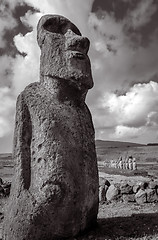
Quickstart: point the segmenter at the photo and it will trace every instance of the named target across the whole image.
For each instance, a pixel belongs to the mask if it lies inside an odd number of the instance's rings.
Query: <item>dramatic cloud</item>
[[[6,87],[2,87],[4,88],[0,88],[0,104],[1,102],[0,109],[0,138],[1,138],[5,136],[11,132],[12,132],[13,126],[12,121],[13,123],[13,115],[15,107],[15,102],[10,89]]]
[[[34,82],[39,80],[39,49],[36,42],[36,36],[33,31],[33,35],[32,33],[27,33],[24,37],[20,34],[15,37],[15,44],[20,52],[25,54],[27,55],[24,57],[18,54],[14,61],[13,71],[14,73],[12,81],[13,81],[14,92],[17,96],[29,83]]]
[[[156,9],[156,4],[154,4],[154,0],[141,0],[138,4],[136,8],[129,14],[130,25],[135,29],[143,26],[148,23],[151,19],[152,15],[156,12],[157,8]]]
[[[147,84],[137,84],[132,87],[129,92],[128,92],[124,95],[118,96],[115,94],[110,94],[109,99],[105,99],[105,106],[109,108],[109,113],[111,113],[116,116],[116,121],[118,124],[122,124],[128,126],[137,127],[144,126],[146,123],[148,114],[152,111],[154,111],[158,110],[158,84],[155,82],[151,82]]]
[[[15,3],[10,3],[7,1],[5,1],[5,4],[3,0],[0,0],[0,48],[2,48],[6,46],[6,39],[5,41],[4,36],[6,32],[6,31],[10,29],[10,30],[17,26],[17,23],[15,19],[12,14],[12,11],[11,11],[14,4]]]
[[[28,4],[32,4],[32,6],[39,9],[41,13],[32,14],[30,11],[21,19],[23,23],[28,24],[33,27],[33,32],[29,33],[29,35],[15,37],[15,43],[17,48],[20,52],[24,52],[28,55],[20,59],[22,70],[29,60],[35,66],[39,65],[38,56],[39,52],[36,41],[36,24],[41,15],[49,13],[61,14],[67,17],[72,21],[80,28],[82,33],[90,38],[91,43],[90,54],[89,52],[92,64],[92,68],[95,84],[95,90],[92,90],[87,100],[90,105],[94,98],[98,98],[97,94],[101,96],[103,95],[105,91],[122,91],[126,92],[134,83],[141,82],[149,82],[153,76],[157,73],[157,63],[158,55],[156,50],[157,48],[157,37],[155,32],[155,36],[146,49],[139,45],[137,49],[134,49],[131,45],[131,40],[129,37],[124,31],[125,26],[129,23],[129,15],[124,20],[117,22],[113,15],[110,15],[105,11],[102,19],[98,19],[95,13],[91,13],[91,9],[93,0],[76,2],[72,0],[62,1],[45,1],[42,2],[38,0],[31,1],[29,0],[24,0]],[[146,8],[153,9],[153,1],[146,1],[140,1],[135,10],[131,11],[130,18],[133,23],[138,15],[149,21],[149,15],[151,17],[155,10],[150,12],[146,18],[145,15],[138,14],[138,10],[144,13]],[[32,75],[28,70],[28,77],[27,79],[27,72],[18,91],[27,84],[29,79],[30,82],[34,81],[36,75],[37,77],[37,68],[31,69]],[[19,77],[18,71],[14,78],[15,82]],[[145,20],[141,20],[143,25],[143,21],[145,25]],[[17,60],[18,62],[19,57],[18,55]]]
[[[110,135],[112,136],[111,137],[115,139],[132,139],[132,140],[137,138],[140,137],[140,136],[143,132],[144,128],[140,128],[130,127],[119,125],[121,126],[116,126],[115,131],[115,133]]]
[[[5,55],[3,56],[1,56],[0,59],[0,67],[1,65],[0,72],[0,87],[5,86],[10,86],[12,83],[12,73],[11,69],[12,67],[13,61],[12,57]]]
[[[100,102],[100,106],[102,106],[102,113],[101,122],[99,117],[95,116],[97,124],[96,128],[102,131],[102,135],[106,133],[102,130],[111,128],[116,130],[111,134],[111,138],[125,138],[123,139],[137,138],[146,131],[147,132],[150,128],[150,131],[156,132],[158,127],[158,83],[152,81],[146,84],[136,84],[124,95],[118,95],[114,93],[109,93],[105,94],[104,99]],[[102,121],[108,117],[108,121]]]
[[[153,20],[153,16],[158,10],[158,4],[153,0],[139,0],[131,7],[127,9],[122,18],[118,19],[112,11],[100,10],[100,14],[92,13],[91,11],[94,0],[82,0],[78,1],[70,0],[48,0],[44,1],[40,0],[17,0],[11,1],[7,0],[6,4],[2,4],[1,11],[6,13],[0,17],[1,22],[0,27],[1,32],[0,37],[0,48],[6,46],[6,41],[4,37],[6,30],[13,28],[18,25],[12,14],[13,9],[20,4],[28,4],[36,9],[40,12],[33,13],[29,11],[20,19],[23,24],[32,28],[33,30],[24,35],[20,34],[14,37],[14,45],[21,54],[17,54],[14,59],[6,55],[0,58],[0,63],[3,69],[0,70],[1,86],[2,90],[6,86],[10,86],[11,90],[5,96],[13,95],[12,102],[24,88],[28,84],[39,80],[39,60],[40,52],[36,40],[36,26],[39,19],[43,14],[61,14],[68,18],[78,26],[84,36],[89,37],[91,44],[89,54],[91,61],[92,68],[95,87],[89,93],[87,99],[87,103],[91,110],[96,130],[96,138],[109,139],[130,140],[136,137],[138,141],[146,142],[150,139],[154,141],[157,137],[156,129],[157,125],[158,113],[157,103],[158,89],[157,85],[158,79],[158,53],[157,49],[158,35],[158,28],[156,23],[151,35],[148,35],[149,30],[149,25]],[[8,116],[14,115],[11,108],[7,106]],[[121,0],[115,3],[115,7],[122,2],[132,2],[125,0]],[[3,130],[4,121],[0,120],[0,125]],[[144,46],[144,35],[146,43]],[[0,134],[4,136],[5,132]],[[8,117],[4,114],[4,118]]]
[[[53,0],[53,2],[48,0],[44,1],[38,0],[25,0],[26,3],[31,5],[35,8],[39,9],[42,14],[60,14],[65,16],[66,17],[67,17],[77,25],[84,34],[87,32],[87,26],[88,16],[91,10],[93,0],[85,0],[87,1],[82,0],[78,1],[70,0]]]

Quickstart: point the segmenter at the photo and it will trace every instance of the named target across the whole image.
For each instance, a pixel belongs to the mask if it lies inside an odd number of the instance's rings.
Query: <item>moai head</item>
[[[80,90],[87,90],[93,87],[93,82],[92,78],[90,61],[87,53],[89,49],[90,42],[87,38],[82,36],[78,28],[74,24],[64,17],[57,15],[44,15],[40,20],[37,27],[37,39],[39,46],[41,49],[41,63],[40,69],[41,81],[44,81],[44,76],[46,76],[66,81],[71,85]]]

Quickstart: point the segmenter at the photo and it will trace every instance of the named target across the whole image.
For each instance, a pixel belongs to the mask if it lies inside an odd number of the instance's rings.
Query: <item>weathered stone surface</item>
[[[3,183],[3,181],[1,177],[0,179],[0,185],[4,184]]]
[[[110,182],[106,179],[105,180],[105,184],[108,188],[110,186]]]
[[[154,181],[150,181],[148,184],[148,188],[152,189],[156,189],[158,187],[158,183]]]
[[[99,187],[99,202],[101,202],[105,201],[106,197],[105,193],[105,189],[104,185],[103,185]]]
[[[139,191],[140,187],[140,186],[136,184],[136,185],[133,186],[133,192],[136,193]]]
[[[106,185],[105,184],[105,178],[101,177],[99,177],[99,187],[102,186]]]
[[[99,177],[99,186],[102,186],[107,185],[109,187],[110,186],[110,182],[106,179],[102,177]]]
[[[106,193],[108,189],[108,186],[107,185],[103,185],[99,187],[99,201],[102,202],[106,201]]]
[[[122,194],[129,194],[133,192],[133,187],[131,186],[127,183],[122,183],[120,186],[121,195]]]
[[[4,194],[4,190],[2,186],[0,184],[0,194],[4,195],[2,194]]]
[[[147,192],[146,194],[145,190],[140,189],[135,195],[135,199],[138,204],[142,204],[147,202]]]
[[[11,183],[7,182],[2,185],[4,190],[4,196],[9,196],[10,193]]]
[[[116,185],[111,184],[108,189],[106,193],[106,199],[109,201],[118,199],[119,195],[119,191],[120,192],[118,188],[119,187],[114,186]]]
[[[143,182],[138,182],[138,185],[141,187],[139,188],[143,190],[146,189],[148,186],[148,182],[143,181],[145,182],[141,181]]]
[[[10,192],[11,183],[9,182],[7,182],[3,181],[0,177],[0,196],[6,197],[4,196],[9,196]]]
[[[82,37],[78,29],[68,20],[61,16],[47,15],[40,20],[38,27],[38,42],[41,49],[40,83],[34,83],[29,85],[18,97],[16,111],[16,119],[13,156],[15,161],[15,172],[12,184],[10,200],[5,213],[3,233],[3,240],[36,240],[43,239],[52,240],[58,238],[63,238],[75,235],[96,221],[98,210],[98,193],[99,187],[93,125],[90,112],[85,103],[85,98],[88,90],[93,86],[93,82],[91,74],[90,62],[87,54],[89,46],[88,38]]]
[[[158,180],[156,178],[154,181],[156,184],[156,188],[158,188]]]
[[[154,189],[147,189],[145,190],[147,194],[147,202],[151,202],[150,203],[154,202],[158,202],[158,195],[156,194],[156,190]]]
[[[123,194],[122,197],[123,201],[126,202],[135,202],[135,194]]]

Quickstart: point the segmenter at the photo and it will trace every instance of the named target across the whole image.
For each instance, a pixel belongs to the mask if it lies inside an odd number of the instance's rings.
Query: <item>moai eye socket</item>
[[[44,15],[39,21],[37,27],[37,41],[40,48],[42,48],[42,47],[44,43],[45,38],[47,34],[52,33],[59,35],[59,36],[62,35],[64,36],[66,32],[70,29],[74,34],[81,36],[81,34],[78,28],[71,22],[66,18],[62,16],[58,15],[51,15],[47,14],[49,15]]]
[[[49,19],[43,24],[43,28],[48,31],[54,33],[58,33],[59,29],[58,31],[58,27],[57,20],[55,19],[51,18]]]
[[[48,31],[50,32],[64,35],[67,31],[69,29],[70,29],[76,34],[81,36],[81,34],[78,28],[72,23],[67,19],[63,18],[64,19],[57,17],[59,18],[55,17],[57,18],[50,18],[43,24],[43,28]]]

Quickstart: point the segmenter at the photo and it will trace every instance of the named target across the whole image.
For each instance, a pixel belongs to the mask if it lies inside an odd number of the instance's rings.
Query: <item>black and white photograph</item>
[[[158,240],[158,0],[0,0],[0,240]]]

